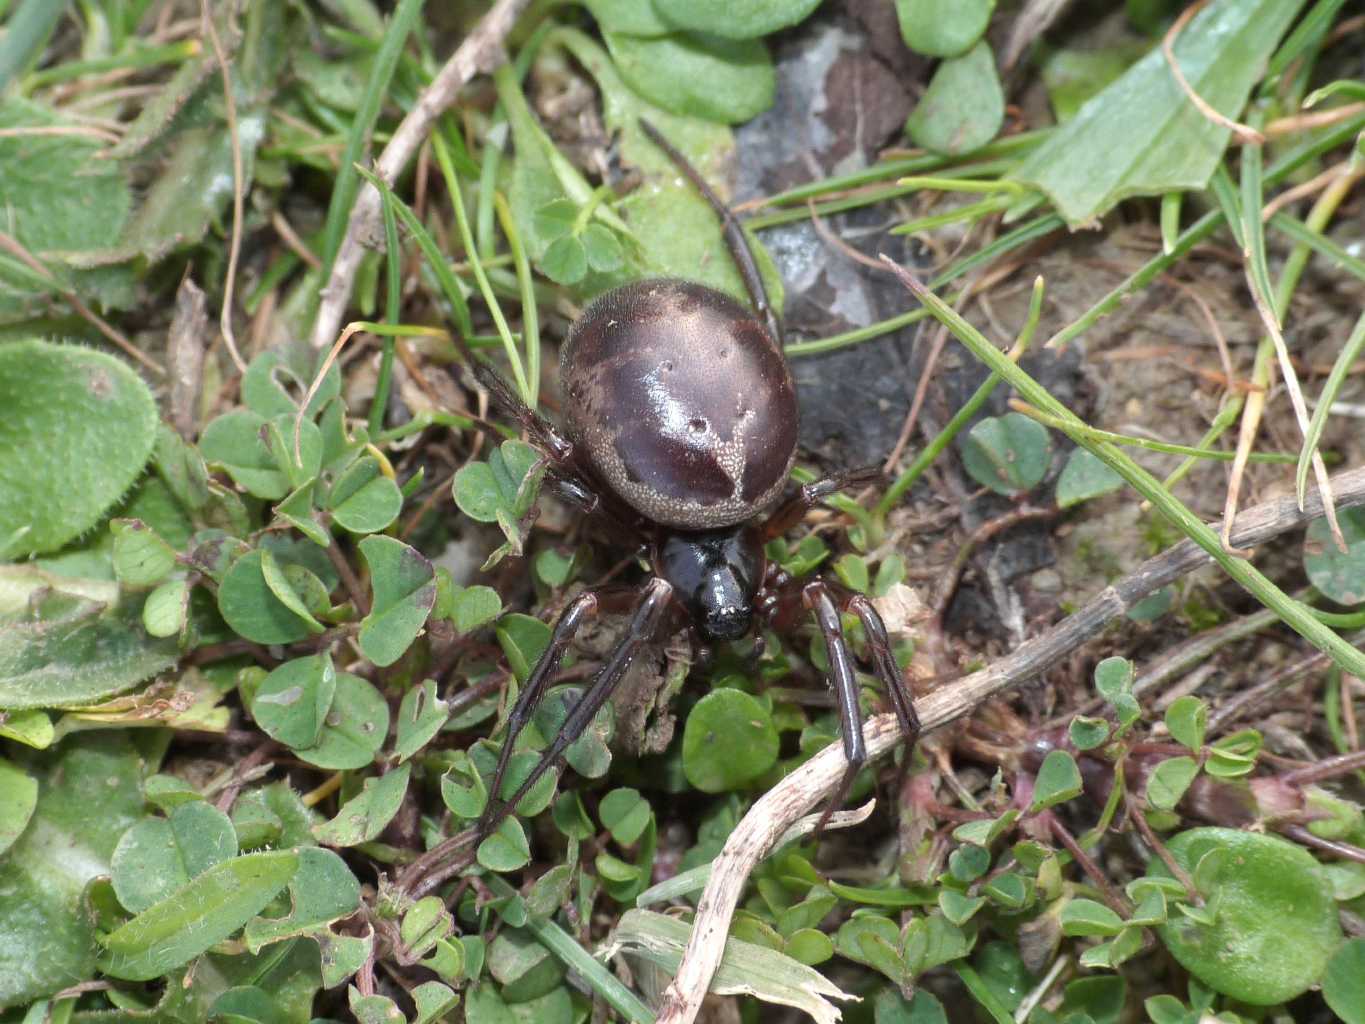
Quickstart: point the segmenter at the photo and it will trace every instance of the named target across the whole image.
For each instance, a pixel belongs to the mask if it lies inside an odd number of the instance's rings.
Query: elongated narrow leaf
[[[295,849],[247,854],[219,864],[195,878],[188,885],[132,919],[101,940],[107,951],[101,966],[107,975],[128,980],[151,980],[187,962],[234,933],[259,912],[291,881],[299,865],[299,854]]]
[[[1125,197],[1204,187],[1226,148],[1231,129],[1208,120],[1190,101],[1176,81],[1159,46],[1087,104],[1033,152],[1013,177],[1041,189],[1073,228],[1088,225]],[[1187,25],[1175,43],[1174,54],[1189,85],[1218,112],[1236,118],[1279,40],[1302,6],[1302,0],[1214,0]]]

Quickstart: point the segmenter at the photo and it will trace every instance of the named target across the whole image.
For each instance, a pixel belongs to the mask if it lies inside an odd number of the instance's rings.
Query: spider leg
[[[781,536],[794,527],[803,519],[807,512],[829,496],[845,489],[864,486],[876,482],[882,475],[879,467],[868,466],[837,474],[802,486],[796,494],[781,505],[776,510],[762,525],[762,531],[765,541]]]
[[[724,238],[751,301],[773,340],[780,349],[785,344],[779,317],[771,305],[749,241],[738,219],[681,152],[674,146],[649,122],[643,118],[638,122],[646,135],[665,153],[713,208],[721,222]]]
[[[813,612],[826,645],[830,670],[829,681],[838,705],[845,758],[847,763],[845,773],[821,817],[814,834],[818,838],[822,833],[833,811],[843,805],[856,775],[867,761],[857,683],[852,656],[843,632],[838,610],[825,583],[816,581],[806,585],[802,591],[803,602]]]
[[[598,598],[591,592],[586,592],[570,603],[556,623],[550,642],[533,668],[508,717],[506,734],[499,755],[490,790],[489,800],[478,826],[481,834],[492,830],[488,823],[496,814],[498,803],[497,799],[518,735],[531,718],[558,670],[569,645],[586,618],[596,615],[598,608]]]
[[[626,631],[586,692],[573,707],[559,732],[531,773],[506,803],[495,803],[497,788],[492,789],[489,805],[479,823],[478,831],[481,837],[495,830],[546,772],[560,761],[568,747],[580,737],[619,684],[639,650],[656,634],[671,603],[672,587],[663,579],[656,577],[649,581],[641,598],[636,604]],[[510,738],[499,766],[500,773],[510,745]]]
[[[921,730],[921,725],[913,703],[913,698],[896,663],[888,634],[881,616],[868,598],[860,594],[852,597],[848,602],[848,607],[862,622],[866,636],[868,650],[876,674],[884,686],[906,739],[907,749],[912,750]]]

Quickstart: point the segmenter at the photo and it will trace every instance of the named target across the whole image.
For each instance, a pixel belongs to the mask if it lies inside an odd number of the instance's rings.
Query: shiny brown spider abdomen
[[[780,348],[754,314],[725,294],[695,282],[655,278],[627,284],[596,299],[575,322],[562,349],[561,371],[566,429],[578,453],[602,483],[643,516],[658,524],[684,530],[712,530],[741,523],[773,504],[783,489],[795,458],[799,414],[794,382]]]

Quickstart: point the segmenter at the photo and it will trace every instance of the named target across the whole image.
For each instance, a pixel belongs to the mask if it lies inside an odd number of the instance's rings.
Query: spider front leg
[[[550,642],[532,670],[508,717],[506,733],[493,778],[488,803],[478,825],[481,834],[488,834],[495,826],[493,819],[502,820],[497,798],[518,736],[540,703],[550,683],[556,675],[570,643],[585,619],[595,615],[598,609],[598,597],[590,591],[575,598],[561,615],[554,628]]]
[[[833,811],[844,804],[854,779],[868,758],[862,729],[863,724],[853,659],[843,632],[838,610],[825,583],[817,581],[807,584],[802,591],[803,603],[813,612],[826,645],[830,676],[829,680],[838,705],[845,758],[847,763],[845,772],[815,830],[816,837],[821,834]]]
[[[497,797],[515,733],[510,732],[501,754],[488,804],[478,826],[481,838],[496,829],[547,771],[558,763],[569,746],[580,737],[619,684],[639,650],[656,635],[672,601],[672,587],[662,579],[655,577],[649,581],[634,608],[625,633],[597,674],[589,688],[571,710],[561,729],[527,778],[505,803],[498,803]],[[560,619],[550,646],[537,664],[517,705],[521,707],[524,699],[527,705],[519,730],[540,698],[526,698],[543,666],[547,666],[540,684],[542,690],[556,668],[577,626],[574,622],[560,633],[576,603]],[[556,648],[556,642],[560,643],[552,668],[546,663]]]
[[[913,703],[913,696],[905,685],[903,674],[896,663],[890,640],[881,616],[868,598],[860,594],[849,599],[848,607],[860,620],[864,628],[868,652],[872,659],[874,671],[885,688],[905,737],[908,751],[912,751],[921,731],[921,725]]]

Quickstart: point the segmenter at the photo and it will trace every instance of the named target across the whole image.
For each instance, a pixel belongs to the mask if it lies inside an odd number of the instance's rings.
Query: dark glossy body
[[[795,460],[799,416],[795,386],[782,350],[781,331],[740,224],[679,152],[644,121],[640,127],[670,156],[716,211],[754,309],[702,284],[674,279],[642,280],[613,290],[594,301],[572,327],[561,354],[566,436],[519,400],[501,377],[467,353],[482,383],[517,420],[545,457],[561,494],[587,512],[603,512],[623,536],[648,546],[653,570],[638,592],[623,633],[533,770],[510,795],[502,792],[515,741],[556,676],[577,632],[614,600],[605,588],[587,588],[566,606],[507,718],[507,731],[477,835],[486,835],[503,820],[544,773],[559,762],[611,695],[640,651],[683,612],[704,643],[735,641],[750,633],[756,617],[784,629],[798,609],[807,608],[826,644],[848,765],[830,809],[840,804],[866,756],[853,655],[842,633],[841,610],[853,613],[863,622],[869,658],[909,739],[918,734],[918,719],[880,617],[869,600],[819,581],[796,580],[765,561],[764,544],[797,524],[808,510],[844,485],[867,481],[862,470],[807,485],[775,510]],[[448,868],[427,875],[419,896],[449,876]]]
[[[755,599],[766,572],[761,533],[756,528],[746,527],[695,534],[665,533],[655,554],[656,572],[673,587],[675,599],[682,603],[693,622],[705,638],[714,642],[734,641],[747,635],[752,627]]]
[[[746,522],[778,500],[795,460],[799,412],[794,381],[778,344],[752,312],[722,293],[694,282],[666,279],[629,283],[596,299],[573,325],[561,354],[561,379],[565,394],[565,424],[571,442],[603,485],[648,521],[680,530],[714,530]]]

